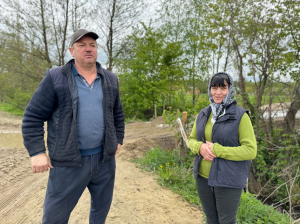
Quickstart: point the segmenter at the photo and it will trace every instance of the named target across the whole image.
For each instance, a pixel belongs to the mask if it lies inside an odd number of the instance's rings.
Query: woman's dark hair
[[[224,81],[226,81],[228,84],[228,88],[231,85],[229,77],[225,74],[224,73],[220,73],[218,74],[213,78],[211,82],[211,86],[209,87],[220,87],[220,86],[224,87],[225,85]]]

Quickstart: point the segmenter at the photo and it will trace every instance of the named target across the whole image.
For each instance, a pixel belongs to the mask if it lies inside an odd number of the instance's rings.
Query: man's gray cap
[[[96,40],[96,38],[97,40],[99,36],[96,33],[88,31],[84,29],[80,29],[75,32],[74,33],[71,37],[70,43],[70,47],[72,47],[74,43],[84,36],[89,36]]]

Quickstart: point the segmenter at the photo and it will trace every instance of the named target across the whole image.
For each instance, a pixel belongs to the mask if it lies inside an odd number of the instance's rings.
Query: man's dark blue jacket
[[[23,119],[22,130],[24,140],[24,144],[30,155],[32,155],[45,150],[44,133],[44,122],[47,121],[47,132],[48,130],[47,145],[52,166],[81,166],[81,155],[78,147],[77,128],[78,92],[76,82],[72,70],[72,64],[75,60],[70,60],[66,65],[48,70],[28,105],[25,111]],[[97,71],[101,77],[103,93],[103,109],[105,126],[105,130],[103,144],[103,155],[104,161],[111,159],[115,154],[118,144],[123,144],[124,132],[124,115],[119,95],[119,86],[117,77],[112,73],[102,68],[97,61]]]

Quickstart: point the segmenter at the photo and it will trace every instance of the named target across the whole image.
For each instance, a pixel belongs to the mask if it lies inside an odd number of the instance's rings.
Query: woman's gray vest
[[[243,188],[246,186],[249,173],[250,166],[251,160],[241,161],[233,161],[227,160],[220,158],[215,158],[212,162],[211,168],[209,174],[208,185],[214,187],[220,187]],[[238,132],[240,121],[243,115],[247,110],[238,106],[237,107],[234,102],[225,109],[225,114],[216,121],[213,126],[211,138],[213,143],[218,143],[223,146],[233,147],[240,146]],[[198,141],[206,142],[205,137],[205,126],[210,115],[211,111],[211,107],[209,106],[199,112],[196,122],[197,132],[197,137]],[[197,178],[201,160],[202,155],[195,155],[194,166],[193,175],[194,173],[194,178]]]

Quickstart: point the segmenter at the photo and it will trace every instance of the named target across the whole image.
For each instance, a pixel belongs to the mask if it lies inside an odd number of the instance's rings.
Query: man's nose
[[[92,47],[88,45],[86,47],[86,51],[91,51]]]

